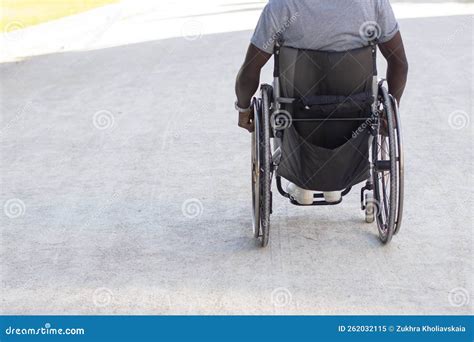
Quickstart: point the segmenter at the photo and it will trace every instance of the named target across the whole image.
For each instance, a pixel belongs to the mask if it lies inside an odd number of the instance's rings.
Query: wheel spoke
[[[384,154],[388,154],[388,153],[378,141],[377,142],[378,147],[381,147],[376,151],[380,152],[380,155],[383,155],[382,152],[386,153]],[[384,139],[382,142],[383,145],[384,141]]]

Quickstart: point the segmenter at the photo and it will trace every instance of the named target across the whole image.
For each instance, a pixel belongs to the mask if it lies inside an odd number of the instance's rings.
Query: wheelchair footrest
[[[298,206],[315,206],[332,205],[336,205],[341,203],[342,201],[342,197],[339,201],[335,202],[327,202],[323,200],[321,201],[313,201],[313,203],[311,204],[301,204],[290,197],[289,196],[289,200],[291,204]]]

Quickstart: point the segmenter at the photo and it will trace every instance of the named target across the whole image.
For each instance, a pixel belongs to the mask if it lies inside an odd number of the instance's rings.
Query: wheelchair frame
[[[354,120],[366,122],[366,128],[370,132],[369,147],[370,176],[361,190],[360,196],[361,208],[365,213],[365,222],[370,223],[376,221],[380,240],[385,244],[391,241],[392,236],[398,233],[402,222],[404,187],[404,161],[400,118],[396,101],[388,92],[384,85],[385,79],[378,80],[376,58],[377,42],[370,42],[373,59],[373,72],[372,87],[373,101],[370,118],[340,118],[334,117],[324,118],[298,119],[298,121]],[[279,60],[281,41],[277,41],[274,56],[273,87],[267,84],[262,84],[260,88],[260,98],[252,98],[255,130],[252,134],[252,159],[251,166],[252,182],[253,224],[254,236],[259,239],[263,248],[269,243],[270,217],[272,210],[272,195],[271,186],[273,174],[279,166],[281,155],[281,141],[284,129],[290,125],[284,120],[294,120],[288,112],[280,116],[282,104],[292,103],[295,99],[280,97]],[[313,204],[303,206],[337,205],[342,202],[342,197],[346,195],[351,191],[351,186],[342,191],[341,201],[335,202],[327,202],[323,200],[323,193],[315,193]],[[297,202],[283,189],[280,176],[276,174],[276,184],[278,192],[284,197],[288,198],[291,204],[302,206]],[[386,123],[386,129],[381,126],[384,119]]]

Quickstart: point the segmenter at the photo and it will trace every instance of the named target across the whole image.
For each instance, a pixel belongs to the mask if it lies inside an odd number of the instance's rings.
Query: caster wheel
[[[365,221],[368,223],[373,223],[375,219],[375,204],[374,199],[372,194],[365,194]]]

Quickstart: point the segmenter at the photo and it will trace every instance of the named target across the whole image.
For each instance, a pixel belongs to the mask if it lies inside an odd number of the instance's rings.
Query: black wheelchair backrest
[[[287,111],[292,120],[292,124],[282,132],[281,161],[277,171],[279,175],[305,189],[324,191],[342,190],[367,179],[369,167],[368,158],[368,132],[364,128],[362,134],[354,134],[372,115],[372,106],[374,99],[373,86],[376,73],[375,44],[358,49],[342,52],[332,52],[297,49],[285,46],[279,47],[275,54],[275,75],[279,81],[279,98],[290,102],[281,103],[281,109]]]
[[[374,53],[374,47],[370,46],[342,52],[333,52],[297,49],[284,46],[279,50],[279,73],[281,92],[281,97],[300,98],[316,95],[324,95],[347,96],[371,91],[373,77],[376,71]]]

